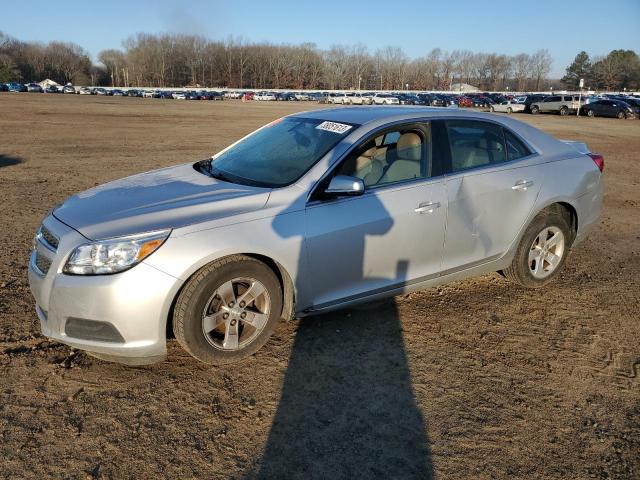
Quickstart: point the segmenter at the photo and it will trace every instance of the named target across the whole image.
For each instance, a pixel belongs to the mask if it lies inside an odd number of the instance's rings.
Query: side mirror
[[[355,177],[343,175],[338,175],[333,178],[324,193],[330,196],[352,196],[363,195],[365,188],[364,183],[362,179]]]

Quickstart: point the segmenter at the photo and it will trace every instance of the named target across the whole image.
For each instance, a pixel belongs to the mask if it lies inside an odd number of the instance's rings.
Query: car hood
[[[104,184],[72,196],[54,210],[53,215],[88,238],[94,240],[171,228],[177,228],[205,221],[219,219],[257,210],[264,208],[271,189],[241,185],[220,181],[198,172],[191,163],[136,175]]]

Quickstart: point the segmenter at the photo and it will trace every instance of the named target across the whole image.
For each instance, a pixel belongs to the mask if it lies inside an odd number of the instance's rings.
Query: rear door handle
[[[518,190],[525,191],[530,187],[534,185],[534,181],[528,181],[523,180],[516,182],[511,188],[514,190]]]
[[[417,207],[413,210],[417,213],[431,213],[436,209],[440,207],[440,203],[438,202],[425,202],[427,203],[422,203]]]

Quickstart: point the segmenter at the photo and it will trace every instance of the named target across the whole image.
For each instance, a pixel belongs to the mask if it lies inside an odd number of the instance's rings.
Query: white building
[[[452,84],[451,85],[451,91],[456,92],[463,92],[467,93],[472,92],[476,92],[480,91],[477,87],[464,83],[454,83]]]

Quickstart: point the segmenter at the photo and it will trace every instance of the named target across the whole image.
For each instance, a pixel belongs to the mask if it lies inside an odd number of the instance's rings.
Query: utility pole
[[[578,106],[576,116],[579,117],[581,106],[582,88],[583,90],[584,84],[584,80],[585,79],[581,78],[579,84],[579,89],[580,87]]]

